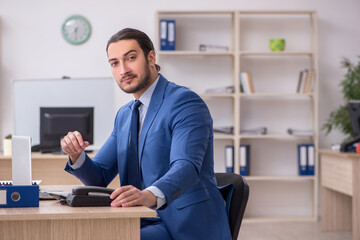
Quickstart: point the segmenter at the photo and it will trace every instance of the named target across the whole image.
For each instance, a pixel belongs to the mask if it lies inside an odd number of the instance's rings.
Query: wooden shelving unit
[[[176,51],[156,51],[160,65],[165,65],[162,71],[169,80],[189,87],[199,94],[207,103],[214,119],[214,127],[218,124],[232,125],[234,130],[233,134],[214,133],[215,159],[215,172],[217,166],[224,165],[224,146],[230,144],[234,146],[234,171],[239,174],[239,144],[251,144],[251,160],[254,164],[250,163],[250,175],[246,177],[250,185],[251,192],[249,202],[250,206],[246,210],[245,221],[300,221],[317,219],[318,187],[318,160],[316,155],[315,176],[297,176],[297,143],[313,143],[318,150],[318,86],[317,35],[317,15],[315,11],[158,11],[156,15],[156,46],[160,46],[159,35],[159,19],[174,19],[176,23]],[[309,197],[309,201],[307,206],[308,214],[295,214],[276,216],[270,214],[260,215],[252,212],[257,206],[252,206],[252,193],[257,191],[258,184],[305,184],[301,187]],[[312,130],[314,134],[298,136],[291,135],[279,126],[270,128],[267,135],[256,135],[240,134],[240,129],[254,127],[251,122],[259,122],[263,120],[270,125],[277,121],[283,121],[286,126],[296,128],[290,124],[298,122],[289,120],[280,114],[276,114],[249,119],[248,115],[254,113],[261,104],[274,105],[277,110],[282,108],[287,111],[292,103],[295,109],[300,104],[299,110],[304,112],[305,120],[300,123]],[[267,166],[267,155],[283,152],[282,145],[294,147],[288,156],[281,155],[281,161],[290,168],[282,171],[272,169],[266,174],[256,168],[263,164]],[[315,69],[316,74],[314,87],[312,93],[296,93],[296,87],[298,79],[298,72],[304,68]],[[240,92],[240,75],[241,71],[252,72],[255,89],[255,93],[249,94]],[[284,52],[271,52],[268,46],[268,39],[272,37],[271,33],[286,39],[287,45]],[[230,51],[199,51],[199,44],[226,45]],[[234,93],[205,93],[206,89],[214,87],[224,87],[230,85],[234,86]],[[261,144],[274,144],[275,148],[264,157],[259,154],[262,150]],[[281,196],[285,197],[292,193],[283,192]],[[279,29],[273,26],[280,25]],[[276,70],[272,71],[272,65]],[[280,68],[283,63],[284,69]]]

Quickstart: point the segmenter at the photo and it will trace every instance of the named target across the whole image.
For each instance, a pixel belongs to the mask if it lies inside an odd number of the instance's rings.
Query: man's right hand
[[[78,131],[73,131],[75,132],[69,132],[61,141],[61,145],[63,152],[64,152],[69,155],[72,164],[74,164],[84,149],[89,146],[89,142],[85,141],[83,141],[83,139],[81,135]]]

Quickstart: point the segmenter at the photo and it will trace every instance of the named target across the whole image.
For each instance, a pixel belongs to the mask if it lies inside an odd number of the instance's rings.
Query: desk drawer
[[[330,189],[352,196],[353,194],[353,168],[351,159],[340,158],[335,156],[329,156],[322,154],[321,157],[321,185]]]

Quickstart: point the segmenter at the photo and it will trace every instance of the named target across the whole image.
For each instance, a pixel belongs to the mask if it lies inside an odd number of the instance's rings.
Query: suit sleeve
[[[170,121],[170,127],[172,130],[172,136],[170,158],[170,169],[165,175],[153,184],[163,192],[166,198],[167,205],[199,182],[199,176],[209,143],[212,138],[212,120],[206,104],[193,92],[188,92],[182,95],[174,101],[174,105],[172,109],[173,116]]]
[[[67,164],[64,170],[75,176],[85,185],[100,186],[106,187],[110,182],[114,179],[118,172],[117,163],[117,148],[116,144],[117,140],[116,133],[117,117],[115,121],[115,126],[113,131],[110,136],[93,159],[90,159],[86,153],[84,164],[79,168],[74,170]]]

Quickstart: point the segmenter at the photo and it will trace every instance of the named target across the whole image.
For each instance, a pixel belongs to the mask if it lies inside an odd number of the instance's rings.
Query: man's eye
[[[136,59],[136,56],[130,56],[129,58],[128,56],[128,61],[131,61]]]
[[[113,67],[117,66],[118,62],[112,62],[109,64]]]

